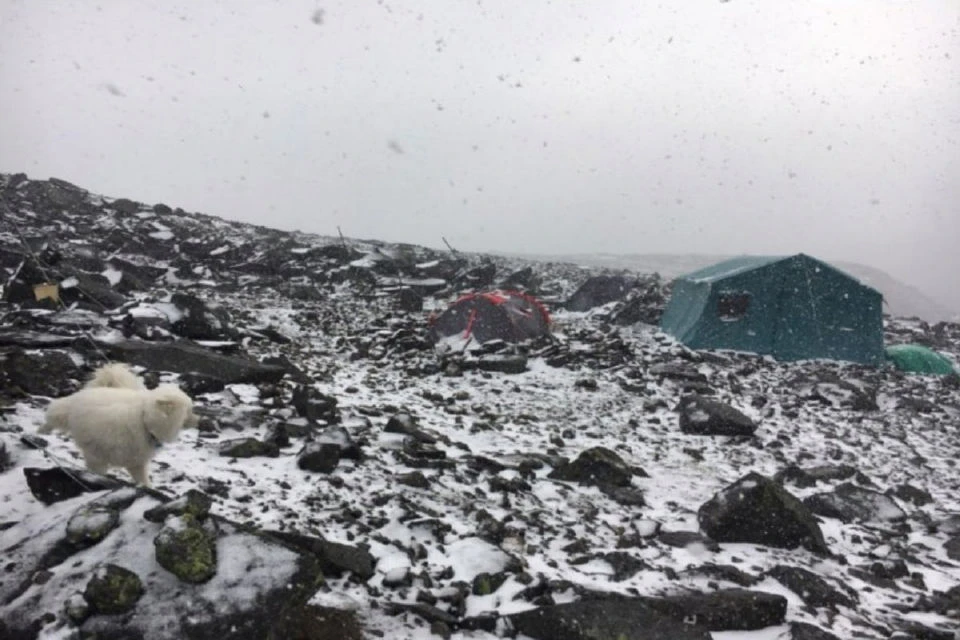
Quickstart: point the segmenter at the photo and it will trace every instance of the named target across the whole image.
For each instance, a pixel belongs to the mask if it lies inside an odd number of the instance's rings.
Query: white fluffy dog
[[[140,388],[121,388],[106,386],[89,386],[69,396],[55,400],[48,406],[45,424],[39,429],[39,433],[49,433],[56,429],[70,434],[82,452],[88,470],[101,474],[111,467],[124,467],[137,483],[149,486],[148,465],[160,444],[173,442],[192,415],[192,400],[175,385],[163,385],[153,390],[143,389],[142,382],[126,370]],[[112,373],[100,377],[101,383]]]
[[[84,388],[118,388],[136,390],[145,390],[146,388],[141,378],[134,373],[127,365],[120,363],[109,363],[98,368],[91,379],[86,383]],[[193,412],[192,403],[184,427],[186,428],[197,428],[200,422]]]

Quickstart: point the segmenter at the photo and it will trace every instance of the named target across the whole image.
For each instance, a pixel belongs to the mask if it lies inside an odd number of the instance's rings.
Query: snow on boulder
[[[4,549],[6,571],[0,575],[0,616],[4,637],[146,637],[159,640],[195,639],[217,637],[258,640],[267,637],[289,637],[279,632],[284,620],[298,618],[322,582],[320,566],[313,554],[303,553],[266,534],[244,529],[218,517],[215,530],[204,530],[204,536],[215,544],[215,570],[200,584],[179,579],[160,565],[152,541],[164,530],[169,535],[199,527],[189,516],[168,518],[164,526],[145,519],[143,514],[160,503],[151,496],[139,494],[133,501],[129,490],[88,494],[48,506],[0,532],[0,548]],[[80,523],[77,514],[97,514],[106,505],[120,510],[118,524],[93,546],[69,545],[68,530],[75,534],[78,526],[89,532],[91,520]]]
[[[817,553],[829,554],[822,532],[814,516],[804,504],[774,481],[755,472],[751,472],[719,492],[699,509],[698,517],[701,528],[710,538],[719,542],[732,542],[751,543],[781,548],[795,548],[800,546]]]
[[[679,410],[679,423],[681,431],[686,434],[695,435],[722,436],[752,436],[757,428],[756,423],[743,413],[733,407],[718,401],[694,395],[687,398],[681,403]]]
[[[848,483],[844,483],[831,492],[818,493],[805,499],[804,503],[810,510],[819,515],[838,519],[844,522],[868,522],[881,523],[903,521],[907,515],[899,505],[889,496]]]

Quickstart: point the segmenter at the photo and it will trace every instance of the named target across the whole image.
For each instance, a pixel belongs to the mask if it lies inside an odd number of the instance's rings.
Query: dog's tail
[[[133,373],[127,365],[122,363],[110,363],[100,367],[96,370],[92,379],[87,382],[85,386],[87,388],[105,387],[114,388],[122,388],[136,390],[144,390],[145,386],[142,381],[137,375]]]
[[[52,402],[49,406],[46,413],[44,424],[38,429],[38,433],[43,434],[47,434],[55,430],[66,432],[69,430],[68,418],[69,416],[69,407],[67,402],[63,402],[67,398],[61,398]]]

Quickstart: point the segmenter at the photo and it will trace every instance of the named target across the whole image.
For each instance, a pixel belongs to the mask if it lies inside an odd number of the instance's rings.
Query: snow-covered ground
[[[610,327],[600,312],[554,314],[554,343],[571,356],[563,367],[532,354],[525,373],[509,374],[477,370],[438,372],[433,349],[402,346],[402,337],[425,330],[428,314],[446,300],[427,298],[424,312],[399,312],[392,296],[350,281],[331,281],[342,267],[329,264],[321,279],[313,269],[280,280],[236,265],[253,263],[279,240],[275,232],[175,213],[161,225],[135,217],[103,216],[97,228],[137,224],[153,230],[151,242],[173,243],[201,233],[210,248],[202,272],[190,277],[175,259],[122,249],[112,257],[158,269],[157,283],[127,293],[131,303],[83,324],[82,332],[106,345],[118,339],[118,319],[124,316],[159,323],[162,340],[185,312],[170,301],[170,292],[189,291],[213,309],[224,309],[238,335],[205,343],[217,349],[234,345],[255,358],[285,355],[305,376],[307,388],[336,398],[340,425],[313,427],[314,440],[332,436],[341,426],[363,452],[359,460],[343,459],[329,475],[298,468],[303,438],[293,436],[277,457],[232,458],[220,454],[221,443],[237,438],[267,439],[278,425],[309,428],[291,402],[295,384],[289,376],[277,384],[236,384],[194,397],[205,426],[160,449],[152,468],[153,485],[172,498],[199,487],[214,496],[213,514],[260,529],[301,532],[368,549],[377,562],[373,578],[332,578],[315,601],[354,607],[369,633],[397,639],[434,637],[423,618],[384,605],[427,602],[446,612],[467,584],[458,619],[515,613],[537,607],[529,586],[540,585],[553,604],[578,600],[584,592],[615,592],[630,596],[654,596],[737,587],[731,567],[750,577],[750,588],[784,596],[789,604],[784,624],[753,631],[713,631],[715,640],[791,639],[790,622],[811,623],[841,638],[886,638],[912,621],[947,631],[960,625],[958,613],[917,610],[924,597],[960,586],[960,562],[945,551],[960,518],[960,391],[943,378],[914,377],[828,362],[780,363],[748,354],[690,352],[652,326]],[[723,488],[752,471],[771,477],[789,468],[854,468],[813,483],[783,482],[800,500],[850,482],[884,493],[909,485],[930,495],[928,504],[916,504],[897,491],[890,500],[905,513],[880,511],[862,521],[818,518],[831,556],[745,543],[667,542],[664,533],[699,531],[697,509]],[[76,446],[65,436],[48,436],[45,450],[25,445],[20,438],[36,432],[50,397],[6,395],[0,416],[0,436],[12,466],[0,475],[0,526],[0,554],[31,523],[39,532],[52,509],[32,496],[20,469],[55,465],[83,468]],[[623,504],[598,487],[548,478],[557,466],[598,445],[615,452],[636,471],[630,485],[642,492],[643,506]],[[679,429],[679,400],[693,390],[738,409],[758,424],[754,437],[686,435]],[[855,601],[854,606],[814,606],[768,573],[778,566],[806,568]],[[569,294],[584,271],[558,264],[535,266],[557,294]],[[327,240],[286,234],[291,265]],[[481,573],[505,578],[490,594],[470,589]],[[23,328],[28,318],[8,304],[0,328]],[[386,430],[390,418],[408,414],[417,435]],[[454,627],[451,638],[497,638],[499,632]],[[87,347],[68,350],[87,372],[99,354]],[[603,364],[612,344],[630,355],[624,362]],[[891,320],[891,336],[915,336],[910,324]],[[906,565],[906,572],[884,580],[876,566]],[[264,340],[254,334],[269,326],[284,339]],[[663,372],[663,364],[685,366],[684,378]],[[294,293],[293,286],[311,287],[317,296]],[[411,450],[411,440],[426,444],[428,453]],[[876,400],[873,408],[853,402],[863,397]],[[63,330],[81,333],[75,317]],[[45,229],[39,213],[30,232]],[[110,285],[123,281],[112,266]],[[956,358],[958,342],[943,349]]]

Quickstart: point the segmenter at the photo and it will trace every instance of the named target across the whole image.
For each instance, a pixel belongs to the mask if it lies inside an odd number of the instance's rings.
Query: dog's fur
[[[86,383],[84,388],[118,388],[136,390],[145,390],[146,386],[141,378],[134,373],[125,363],[109,363],[98,368],[91,379]],[[199,420],[193,411],[192,403],[187,418],[184,424],[184,428],[198,428]]]
[[[101,369],[87,387],[69,396],[55,400],[48,406],[45,424],[39,429],[39,433],[49,433],[55,429],[71,435],[82,453],[88,469],[101,474],[111,467],[124,467],[137,483],[149,486],[148,466],[160,443],[173,442],[192,416],[192,400],[175,385],[162,385],[153,391],[143,388],[142,382],[123,367],[124,374],[114,375],[122,369]],[[120,388],[108,386],[89,386],[98,379],[102,381],[124,381],[128,384],[138,383],[140,388]]]
[[[86,383],[84,388],[97,388],[101,387],[116,388],[122,388],[136,390],[144,390],[146,388],[141,378],[135,374],[127,365],[120,363],[111,363],[102,366],[96,370],[93,377]]]

